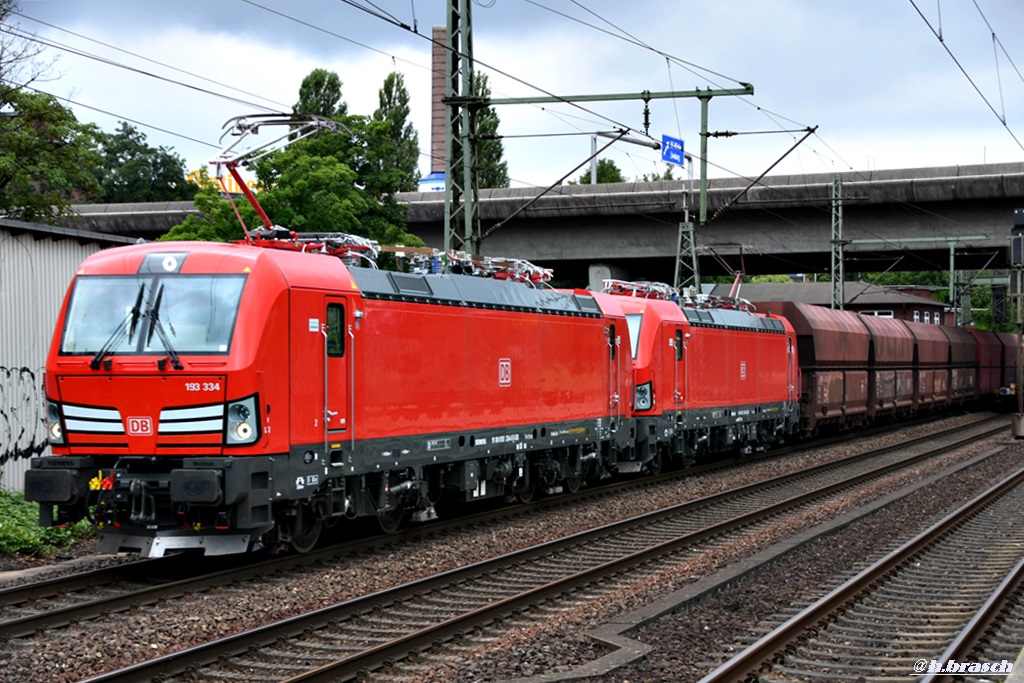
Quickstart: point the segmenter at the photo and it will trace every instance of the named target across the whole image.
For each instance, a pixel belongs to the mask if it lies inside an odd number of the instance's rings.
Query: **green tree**
[[[22,38],[13,32],[3,31],[0,35],[0,215],[24,221],[46,222],[72,215],[71,203],[96,194],[98,187],[89,170],[96,164],[95,128],[78,122],[72,113],[50,96],[32,91],[30,84],[45,77],[50,65],[39,59],[43,48]],[[0,0],[0,23],[6,28],[12,25],[12,13],[18,9],[17,0]]]
[[[347,113],[347,104],[341,100],[342,94],[342,82],[337,74],[321,68],[317,68],[304,78],[300,86],[299,99],[293,107],[294,114],[307,114],[331,118],[343,116]]]
[[[31,222],[50,222],[75,215],[70,204],[97,195],[100,187],[91,171],[100,161],[96,147],[96,130],[93,126],[79,123],[70,110],[62,106],[52,96],[14,89],[0,90],[0,213],[9,218]]]
[[[771,274],[767,275],[757,275],[749,278],[749,283],[792,283],[793,279],[789,275],[781,274]],[[747,281],[746,277],[743,281]]]
[[[159,239],[159,241],[179,240],[228,241],[241,239],[245,236],[242,226],[230,202],[221,195],[218,183],[210,178],[206,169],[202,168],[199,173],[198,188],[193,200],[199,214],[187,216],[183,223],[175,226]],[[246,201],[236,201],[235,204],[245,225],[255,227],[259,222],[254,209]]]
[[[905,285],[916,285],[941,288],[934,295],[936,300],[948,304],[948,272],[942,271],[890,271],[881,273],[847,273],[845,277],[847,281],[857,280],[880,286]]]
[[[398,167],[393,132],[398,129],[400,141],[412,132],[402,119],[403,87],[399,78],[386,80],[380,116],[371,117],[347,114],[345,104],[340,102],[340,77],[318,68],[304,79],[295,113],[320,115],[333,110],[332,119],[340,123],[343,133],[321,131],[261,158],[250,166],[258,178],[260,204],[275,223],[295,231],[344,232],[371,238],[383,244],[423,245],[420,239],[406,232],[407,209],[396,202],[393,195],[401,187],[407,172]],[[208,187],[195,196],[201,216],[191,216],[164,237],[170,239],[236,239],[243,236],[227,200]],[[255,227],[259,224],[254,210],[243,202],[236,202],[246,226]]]
[[[661,173],[645,174],[640,178],[641,182],[671,181],[676,179],[673,175],[673,164],[665,164],[665,170]]]
[[[500,119],[493,107],[484,107],[475,113],[478,140],[477,155],[477,180],[479,188],[506,188],[510,186],[507,162],[503,160],[504,150],[498,130]],[[474,89],[477,96],[486,99],[491,95],[487,74],[476,72],[474,76]]]
[[[274,221],[296,231],[338,231],[366,236],[359,219],[368,212],[369,198],[356,186],[357,176],[349,167],[333,157],[309,155],[300,145],[294,145],[278,157],[272,168],[275,183],[260,194],[259,200],[267,214],[274,217]]]
[[[387,174],[381,174],[377,165],[378,149],[372,144],[386,127],[365,117],[349,116],[344,118],[350,134],[321,133],[260,159],[253,167],[263,191],[259,195],[260,203],[275,222],[296,231],[341,231],[374,239],[383,244],[403,244],[407,246],[422,246],[422,240],[406,232],[407,209],[395,201],[392,186],[387,183]]]
[[[4,102],[7,95],[10,91],[23,89],[35,81],[44,77],[53,62],[44,62],[40,57],[44,48],[39,44],[24,39],[12,31],[0,31],[0,102]],[[18,0],[0,0],[0,24],[6,27],[16,28],[17,24],[12,20],[12,14],[18,10]]]
[[[626,180],[621,171],[613,161],[609,159],[597,159],[597,183],[610,183],[625,182]],[[581,185],[590,184],[591,180],[591,174],[589,169],[582,174],[576,182],[570,182],[570,184],[579,184]]]
[[[419,146],[418,135],[409,120],[410,110],[410,98],[402,74],[393,72],[386,77],[383,87],[379,90],[379,106],[372,116],[372,122],[383,124],[380,128],[380,140],[375,161],[378,172],[388,178],[381,189],[384,193],[399,191],[413,191],[417,189],[420,176],[418,168],[419,156]]]
[[[146,136],[123,120],[114,134],[100,133],[99,138],[102,160],[95,173],[103,192],[97,200],[112,203],[192,200],[198,187],[187,180],[184,160],[167,147],[154,148],[146,144]]]

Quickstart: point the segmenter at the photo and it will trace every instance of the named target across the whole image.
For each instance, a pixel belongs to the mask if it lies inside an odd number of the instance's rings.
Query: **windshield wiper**
[[[146,341],[147,347],[150,343],[155,330],[167,353],[169,359],[173,368],[177,370],[182,370],[183,366],[177,354],[173,348],[169,338],[159,318],[159,311],[162,301],[163,285],[160,285],[156,298],[152,306],[146,314],[150,321],[150,326]]]
[[[144,295],[145,283],[141,283],[134,305],[93,358],[90,363],[90,368],[96,370],[100,368],[103,361],[122,340],[127,332],[129,343],[134,336],[140,316],[141,304]]]

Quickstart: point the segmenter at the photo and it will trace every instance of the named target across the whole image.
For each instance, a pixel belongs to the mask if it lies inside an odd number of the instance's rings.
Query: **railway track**
[[[976,673],[985,681],[1008,671],[1019,651],[1020,639],[1011,644],[1007,641],[1021,634],[1024,530],[1019,523],[1019,511],[1024,504],[1024,469],[999,483],[865,569],[821,599],[802,610],[701,679],[701,683],[757,679],[760,683],[828,680],[845,681],[883,681],[898,676],[923,676],[925,681],[952,680],[952,676]],[[1006,619],[1007,612],[1016,612],[1016,619]]]
[[[740,459],[729,459],[643,479],[633,478],[584,490],[572,496],[542,498],[530,504],[490,510],[410,528],[386,537],[373,536],[335,545],[306,555],[253,559],[258,556],[207,558],[198,563],[192,558],[177,556],[141,561],[0,589],[0,638],[22,638],[53,628],[58,628],[216,588],[266,577],[290,575],[317,564],[343,562],[345,558],[369,549],[379,549],[382,544],[399,545],[426,535],[443,533],[472,525],[507,523],[512,519],[542,514],[551,508],[703,473],[780,457],[785,454],[822,446],[821,440]],[[951,432],[971,428],[977,422],[954,427]],[[908,443],[927,443],[933,438],[929,435]],[[837,437],[825,442],[834,443],[841,439]]]
[[[853,456],[578,534],[335,605],[100,676],[91,681],[191,680],[302,681],[349,680],[371,670],[376,678],[394,676],[396,680],[430,668],[449,657],[463,635],[475,631],[479,637],[501,637],[503,620],[516,628],[537,623],[664,572],[699,553],[708,554],[743,537],[767,532],[785,520],[792,521],[859,485],[871,485],[946,452],[1006,430],[1005,418],[995,427],[975,424],[954,436],[932,435],[923,443]]]
[[[1001,663],[1005,661],[1014,662],[1019,655],[1020,643],[1024,641],[1024,557],[1012,569],[943,653],[934,662],[946,665],[951,661],[959,662],[968,669],[971,663]],[[934,683],[945,678],[944,674],[932,670],[920,683]],[[940,669],[928,661],[928,669]],[[991,680],[991,676],[981,676],[986,680]]]

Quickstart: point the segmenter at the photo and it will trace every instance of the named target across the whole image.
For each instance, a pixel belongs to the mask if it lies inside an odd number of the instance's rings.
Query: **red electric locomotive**
[[[784,318],[756,314],[739,303],[714,300],[688,301],[681,306],[674,288],[658,283],[630,283],[612,280],[605,283],[605,290],[617,294],[629,325],[630,345],[634,350],[635,386],[634,414],[641,460],[653,463],[649,469],[658,470],[665,458],[685,465],[705,454],[736,450],[747,453],[779,443],[797,431],[800,422],[798,398],[799,377],[794,330]]]
[[[466,500],[515,495],[528,499],[538,488],[574,488],[617,462],[634,458],[628,398],[633,392],[627,324],[616,297],[556,291],[496,278],[517,275],[501,267],[490,277],[456,274],[422,275],[347,266],[341,258],[302,251],[348,253],[328,237],[304,242],[277,232],[243,244],[151,243],[102,251],[83,262],[67,293],[47,362],[46,391],[52,456],[35,459],[25,479],[26,499],[39,501],[44,525],[90,517],[100,529],[98,550],[160,556],[169,551],[199,549],[211,555],[246,551],[256,543],[307,550],[325,525],[345,518],[375,516],[389,529],[403,518],[430,519],[440,496]]]

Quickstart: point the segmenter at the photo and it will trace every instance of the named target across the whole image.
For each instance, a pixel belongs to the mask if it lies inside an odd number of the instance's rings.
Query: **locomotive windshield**
[[[60,349],[63,355],[101,355],[159,353],[178,354],[216,354],[228,352],[245,277],[241,275],[82,276],[76,279],[65,318]]]
[[[642,313],[631,313],[626,315],[626,318],[628,327],[633,359],[636,359],[637,351],[639,347],[639,342],[640,332],[643,315]]]

